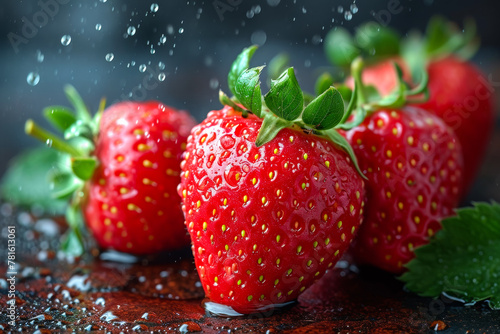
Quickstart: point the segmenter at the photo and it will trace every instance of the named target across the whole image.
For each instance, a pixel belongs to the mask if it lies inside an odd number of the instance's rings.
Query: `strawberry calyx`
[[[67,154],[71,170],[65,170],[53,174],[51,181],[54,190],[52,194],[53,198],[70,200],[65,216],[69,229],[65,236],[61,247],[63,252],[72,256],[80,256],[84,253],[83,230],[83,222],[80,210],[81,205],[85,198],[85,182],[91,179],[98,164],[97,160],[93,154],[99,130],[100,119],[105,108],[105,98],[101,99],[98,111],[94,116],[91,115],[83,100],[74,87],[70,85],[65,85],[64,90],[68,99],[73,106],[74,111],[62,106],[51,106],[44,108],[43,113],[46,120],[56,129],[63,133],[63,137],[46,130],[29,118],[25,124],[25,133],[39,140],[57,151]]]
[[[300,128],[305,132],[327,137],[345,151],[349,156],[359,174],[364,177],[360,170],[354,153],[350,145],[337,131],[346,119],[344,111],[344,100],[340,91],[332,86],[328,87],[316,97],[311,97],[303,92],[296,78],[293,66],[283,71],[279,77],[271,82],[269,91],[262,97],[260,76],[265,66],[249,68],[249,63],[258,46],[251,46],[243,50],[233,63],[228,76],[229,89],[234,94],[231,98],[221,91],[219,95],[222,104],[230,106],[235,110],[241,112],[243,117],[247,117],[249,112],[264,120],[256,140],[256,147],[262,146],[273,140],[282,129],[291,127]]]

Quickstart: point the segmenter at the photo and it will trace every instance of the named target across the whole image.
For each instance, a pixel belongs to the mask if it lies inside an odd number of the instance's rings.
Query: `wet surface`
[[[496,333],[500,322],[500,312],[491,311],[485,302],[467,307],[443,298],[436,300],[416,296],[403,290],[403,285],[391,276],[369,268],[358,268],[349,264],[348,259],[342,261],[319,281],[300,296],[297,302],[280,310],[270,310],[263,314],[234,318],[213,317],[207,314],[202,306],[204,296],[189,249],[174,253],[164,254],[154,259],[139,259],[112,253],[99,254],[97,250],[73,262],[61,258],[57,252],[59,231],[64,230],[63,221],[40,219],[16,210],[8,204],[2,204],[0,212],[1,243],[5,244],[7,226],[16,225],[17,260],[16,301],[16,324],[11,327],[7,312],[0,313],[0,332],[39,331],[39,333],[83,331],[108,332],[169,332],[192,333],[202,331],[206,333],[250,332],[261,333],[436,333]],[[6,262],[1,260],[0,272],[0,309],[7,311],[8,291],[9,287]],[[0,255],[4,259],[7,255],[2,248]]]

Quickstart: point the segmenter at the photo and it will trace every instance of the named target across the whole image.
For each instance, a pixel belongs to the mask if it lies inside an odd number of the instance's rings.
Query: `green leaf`
[[[268,75],[270,79],[274,79],[278,78],[281,73],[288,67],[289,60],[289,56],[285,53],[280,53],[271,59],[268,66]]]
[[[345,103],[348,103],[351,99],[353,92],[353,90],[349,87],[343,84],[336,84],[335,87],[338,90],[342,97]]]
[[[315,92],[317,96],[321,94],[325,91],[331,86],[333,85],[334,81],[334,80],[331,74],[327,72],[321,74],[316,81],[315,86]]]
[[[467,303],[472,303],[486,299],[490,300],[489,306],[493,309],[500,310],[500,285],[498,284],[500,276],[500,205],[495,202],[491,204],[483,203],[475,203],[474,207],[458,209],[457,216],[447,218],[442,221],[443,228],[432,238],[428,244],[420,247],[415,250],[416,257],[406,265],[409,270],[399,278],[405,282],[408,289],[422,296],[437,297],[442,293],[455,298],[460,299]]]
[[[231,67],[230,71],[228,75],[228,84],[229,88],[233,95],[236,95],[235,90],[237,80],[241,73],[249,67],[250,60],[257,49],[256,45],[246,48],[238,55],[236,59],[233,63]]]
[[[334,87],[330,87],[324,92],[307,105],[302,114],[302,119],[304,123],[318,130],[324,130],[332,128],[338,124],[342,120],[344,113],[344,102],[341,95]]]
[[[259,147],[266,144],[276,137],[277,134],[283,129],[292,125],[293,123],[282,119],[269,112],[265,112],[264,119],[258,134],[256,141],[256,146]]]
[[[95,158],[85,157],[78,157],[76,158],[72,158],[71,160],[71,164],[72,170],[77,177],[83,180],[89,180],[92,176],[97,165],[97,162]]]
[[[453,34],[448,20],[441,16],[435,16],[431,18],[428,24],[426,32],[426,50],[427,54],[431,54],[435,52],[441,48],[448,43]]]
[[[346,29],[339,27],[337,27],[326,35],[324,43],[324,47],[326,55],[330,62],[335,65],[344,67],[348,67],[351,63],[360,53],[360,51],[356,45],[350,33]]]
[[[358,46],[368,55],[378,57],[378,58],[396,55],[399,53],[399,43],[400,37],[396,30],[391,28],[382,26],[376,22],[370,21],[356,29],[355,38]]]
[[[351,146],[347,140],[334,129],[330,129],[328,130],[322,131],[321,133],[325,135],[334,143],[347,153],[353,164],[355,168],[358,173],[363,179],[367,179],[367,177],[361,172],[357,159]]]
[[[45,147],[29,150],[16,157],[11,163],[0,184],[0,189],[3,199],[14,204],[27,207],[34,205],[40,205],[48,214],[59,215],[63,213],[67,203],[66,201],[56,200],[52,197],[53,192],[50,175],[56,171],[65,170],[69,169],[69,165],[65,165],[69,156]]]
[[[64,107],[58,106],[50,106],[43,109],[43,114],[48,121],[57,129],[64,132],[69,126],[76,122],[76,118],[72,111]]]
[[[262,101],[262,97],[260,85],[260,75],[264,67],[263,66],[253,68],[244,70],[238,78],[236,82],[235,91],[235,95],[242,105],[253,113],[259,117],[261,117]]]
[[[426,64],[427,60],[424,40],[419,32],[414,31],[410,32],[406,38],[402,40],[401,45],[401,53],[402,57],[409,68],[411,76],[414,81],[420,81],[420,74],[424,71],[426,71]]]
[[[83,100],[75,88],[71,85],[67,85],[63,88],[68,99],[74,107],[76,114],[77,118],[82,121],[87,123],[91,123],[92,117],[88,109]]]
[[[297,81],[293,68],[291,67],[283,72],[281,76],[276,80],[272,80],[270,90],[264,97],[267,107],[276,115],[284,120],[291,121],[297,119],[300,115],[304,107],[304,100],[302,91]]]

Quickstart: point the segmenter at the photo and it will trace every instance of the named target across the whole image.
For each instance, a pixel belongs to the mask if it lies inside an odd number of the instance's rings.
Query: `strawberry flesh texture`
[[[182,164],[183,174],[179,192],[183,198],[186,223],[191,237],[196,266],[207,297],[213,302],[229,306],[241,313],[252,313],[264,307],[291,301],[334,265],[349,245],[360,223],[363,203],[363,181],[355,171],[346,154],[328,140],[293,129],[284,129],[270,143],[257,148],[254,141],[263,121],[252,115],[245,119],[226,106],[223,110],[211,112],[206,120],[194,128],[188,142],[185,160]]]
[[[473,64],[451,56],[442,59],[430,62],[427,68],[429,79],[428,87],[430,94],[429,100],[418,106],[440,117],[455,132],[462,147],[464,158],[464,169],[463,184],[464,194],[470,188],[479,169],[491,135],[494,119],[493,89],[484,76]],[[393,91],[397,83],[396,73],[392,62],[395,61],[402,67],[405,81],[410,81],[409,71],[401,58],[394,58],[365,68],[362,75],[363,84],[375,86],[384,97]],[[353,89],[354,83],[353,78],[347,78],[346,84]]]
[[[183,215],[179,198],[176,189],[180,179],[180,164],[183,147],[195,121],[186,113],[169,108],[158,102],[137,103],[131,102],[123,102],[114,105],[107,109],[102,116],[95,154],[100,163],[88,185],[88,197],[84,207],[84,214],[88,225],[100,247],[140,255],[175,249],[187,245],[189,241],[183,222]]]
[[[408,107],[402,110],[384,110],[378,111],[367,117],[361,125],[343,134],[352,145],[361,169],[368,179],[366,188],[367,200],[364,222],[353,245],[353,251],[358,261],[376,266],[390,272],[399,273],[404,271],[403,265],[414,257],[413,249],[428,242],[428,238],[441,228],[440,222],[441,218],[452,215],[459,201],[463,172],[463,163],[461,150],[456,137],[440,118],[419,108]]]

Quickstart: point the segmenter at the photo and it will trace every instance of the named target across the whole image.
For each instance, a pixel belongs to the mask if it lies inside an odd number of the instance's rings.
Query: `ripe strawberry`
[[[76,115],[62,107],[50,107],[45,110],[45,115],[51,123],[64,132],[67,142],[41,129],[29,119],[25,131],[41,140],[50,142],[53,147],[71,155],[71,166],[73,174],[60,175],[55,181],[65,180],[59,190],[61,197],[73,197],[66,216],[71,229],[64,246],[66,250],[77,255],[83,253],[81,228],[76,211],[81,209],[87,225],[100,247],[140,255],[175,249],[188,244],[189,240],[184,228],[181,201],[176,189],[180,179],[180,167],[181,155],[194,121],[187,113],[177,111],[158,102],[120,102],[104,110],[104,102],[93,120],[75,89],[69,86],[65,88],[68,97],[75,107]]]
[[[171,250],[186,245],[189,241],[183,225],[183,217],[176,189],[180,181],[180,160],[187,137],[194,123],[187,113],[177,111],[158,102],[137,103],[133,102],[121,102],[106,109],[102,117],[96,146],[95,155],[100,163],[87,186],[88,197],[84,207],[85,219],[100,247],[136,254],[148,254],[164,250]]]
[[[428,243],[428,238],[441,228],[440,220],[453,214],[453,210],[458,204],[463,171],[463,162],[459,145],[455,136],[442,120],[422,109],[411,107],[400,109],[379,110],[368,116],[361,125],[345,133],[346,138],[352,145],[362,170],[367,177],[367,203],[365,209],[365,221],[359,232],[353,249],[358,262],[368,263],[394,273],[401,273],[404,265],[414,257],[413,250],[417,247]]]
[[[403,82],[401,69],[396,67],[399,89],[392,95],[380,101],[365,102],[360,61],[354,61],[352,70],[357,84],[355,100],[361,109],[365,109],[369,114],[360,125],[342,133],[351,144],[359,161],[360,167],[367,178],[367,204],[365,210],[365,221],[359,232],[353,250],[358,262],[371,264],[394,273],[403,273],[403,266],[414,257],[413,249],[427,243],[429,238],[441,227],[440,220],[452,214],[460,199],[463,173],[463,159],[460,145],[454,133],[440,118],[418,107],[404,106],[408,99],[423,92],[419,91],[408,91]]]
[[[457,33],[454,25],[440,18],[433,18],[429,24],[426,38],[421,40],[413,38],[403,45],[402,53],[403,57],[394,56],[390,59],[378,62],[366,68],[363,73],[363,82],[367,85],[372,85],[376,87],[381,95],[385,96],[389,94],[396,88],[397,76],[392,65],[393,61],[397,62],[403,70],[405,81],[410,82],[411,73],[416,74],[423,68],[428,71],[429,79],[428,85],[430,97],[426,103],[416,104],[424,109],[440,117],[455,132],[462,147],[464,158],[464,170],[463,183],[464,193],[470,188],[479,169],[490,139],[494,117],[493,89],[479,69],[470,62],[457,57],[453,54],[461,55],[465,50],[470,57],[470,48],[478,47],[473,39],[475,27],[466,26],[465,33]],[[350,88],[354,87],[354,80],[350,76],[345,82]],[[439,40],[433,39],[444,34]]]
[[[229,105],[218,111],[211,111],[203,122],[192,130],[182,164],[181,183],[179,188],[196,266],[207,297],[214,303],[224,305],[239,313],[252,313],[290,302],[335,264],[347,248],[361,221],[363,202],[363,181],[356,171],[348,154],[326,137],[338,137],[329,130],[317,130],[322,136],[305,132],[295,120],[302,112],[302,119],[308,124],[307,108],[303,111],[302,91],[298,88],[292,69],[288,69],[280,78],[272,83],[271,90],[265,97],[266,105],[262,105],[258,76],[262,68],[244,69],[255,48],[245,49],[235,63],[229,77],[229,85],[241,104],[251,106],[250,113],[223,95],[221,100]],[[332,88],[316,101],[325,102],[330,98],[340,103],[334,106],[328,104],[327,109],[344,111],[342,99]],[[244,95],[239,92],[256,89],[258,94]],[[274,103],[281,98],[277,104],[286,108],[277,109]],[[277,110],[282,111],[280,119],[274,114]],[[338,143],[349,145],[339,136]],[[290,117],[290,109],[299,111]],[[319,123],[315,129],[323,128],[324,123]],[[281,122],[285,125],[276,127]]]

